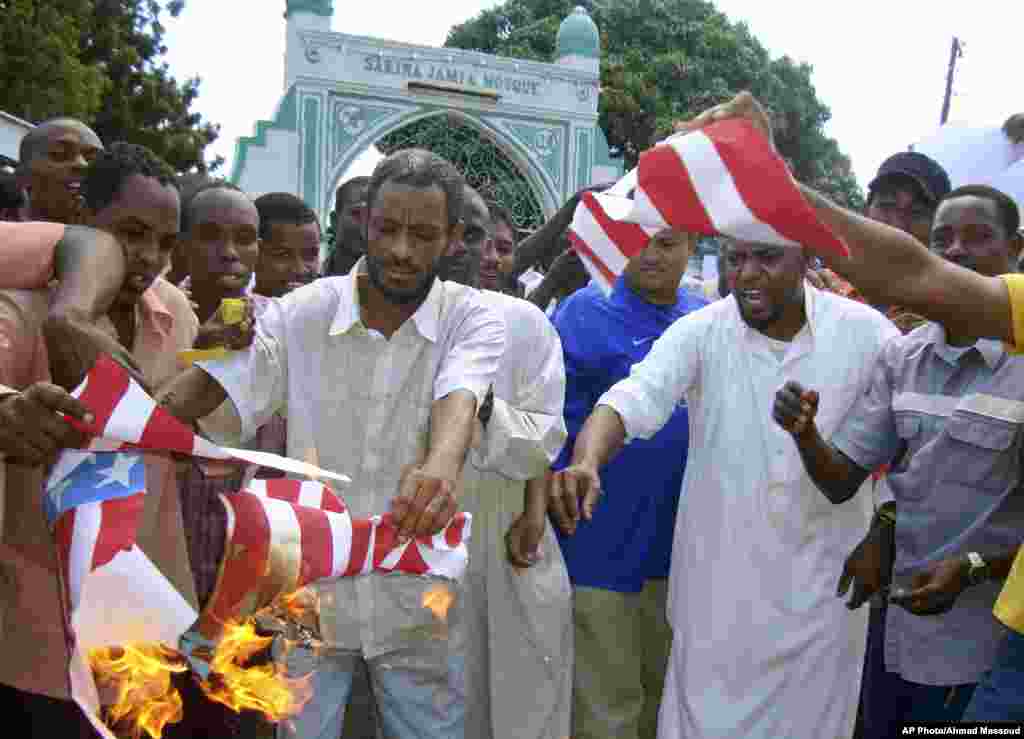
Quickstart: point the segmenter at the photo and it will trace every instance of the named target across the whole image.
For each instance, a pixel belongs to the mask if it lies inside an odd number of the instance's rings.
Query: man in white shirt
[[[351,475],[352,485],[343,492],[352,515],[362,517],[393,511],[401,539],[439,532],[454,514],[456,485],[472,436],[478,407],[492,384],[504,346],[504,322],[472,289],[436,279],[437,260],[462,234],[460,218],[463,179],[449,163],[423,150],[402,150],[378,164],[368,190],[367,254],[348,275],[322,279],[269,302],[259,317],[253,346],[222,361],[206,362],[179,377],[163,400],[172,413],[187,420],[204,416],[229,397],[235,407],[243,438],[248,438],[277,411],[288,415],[287,454]],[[375,573],[355,578],[343,578],[320,587],[320,619],[324,648],[315,654],[296,651],[295,658],[313,669],[314,697],[293,723],[301,739],[333,739],[340,735],[353,670],[360,659],[367,662],[386,734],[399,738],[463,739],[464,733],[464,645],[459,584],[439,578]],[[453,608],[436,614],[427,607],[441,588],[454,597]]]
[[[467,738],[561,739],[570,733],[572,670],[571,592],[566,567],[546,511],[546,472],[565,443],[566,429],[563,417],[565,374],[561,345],[553,326],[539,308],[526,301],[487,288],[479,295],[504,317],[507,329],[506,346],[496,377],[490,411],[482,415],[463,477],[462,508],[474,515],[465,593],[467,624]],[[455,262],[468,285],[478,285],[481,262],[497,262],[498,254],[488,207],[476,190],[465,188],[463,206],[465,259]],[[445,260],[439,276],[446,277],[451,260]]]
[[[728,241],[725,264],[733,294],[677,321],[657,340],[648,356],[601,398],[576,441],[572,465],[554,477],[550,493],[575,516],[589,517],[600,490],[598,471],[630,437],[651,438],[685,397],[690,413],[690,451],[677,520],[670,575],[668,613],[675,634],[657,728],[660,739],[821,738],[849,737],[853,729],[866,634],[866,613],[849,611],[834,590],[846,556],[868,527],[872,499],[866,494],[836,506],[824,499],[804,471],[796,446],[770,418],[774,392],[788,379],[810,378],[829,387],[829,406],[824,411],[823,434],[830,435],[866,386],[881,346],[897,329],[872,308],[816,289],[804,280],[808,261],[801,249]]]

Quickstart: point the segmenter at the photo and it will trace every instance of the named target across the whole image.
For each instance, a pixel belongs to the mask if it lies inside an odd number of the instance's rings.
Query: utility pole
[[[963,45],[958,38],[954,37],[952,41],[947,77],[945,93],[941,114],[940,125],[944,125],[948,118],[950,108],[954,76],[957,59],[963,56]]]

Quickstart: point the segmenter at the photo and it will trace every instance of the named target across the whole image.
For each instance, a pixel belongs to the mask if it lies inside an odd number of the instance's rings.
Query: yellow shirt
[[[1018,632],[1024,633],[1024,555],[1019,553],[994,608],[994,615],[1007,626]],[[1024,275],[1020,274],[1002,276],[1009,291],[1014,330],[1014,346],[1009,350],[1019,353],[1024,353]]]

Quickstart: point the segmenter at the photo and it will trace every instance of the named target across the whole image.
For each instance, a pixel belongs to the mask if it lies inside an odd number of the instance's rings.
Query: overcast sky
[[[745,21],[774,57],[784,54],[811,64],[818,96],[831,108],[833,117],[827,129],[851,158],[859,182],[866,185],[884,158],[933,132],[938,125],[951,39],[955,34],[966,43],[963,59],[959,60],[950,120],[978,125],[999,124],[1010,114],[1024,110],[1024,3],[1017,0],[975,0],[957,3],[925,0],[716,0],[715,5],[734,21]],[[221,124],[221,135],[209,154],[226,157],[225,173],[229,172],[236,138],[252,134],[255,120],[269,118],[283,92],[284,0],[188,0],[180,18],[166,22],[171,71],[180,79],[198,74],[203,80],[195,107],[207,120]],[[492,0],[391,0],[383,4],[335,0],[334,30],[432,46],[442,44],[450,27],[497,3]]]

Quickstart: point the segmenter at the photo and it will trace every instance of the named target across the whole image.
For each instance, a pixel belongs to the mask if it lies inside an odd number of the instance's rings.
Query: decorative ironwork
[[[511,212],[517,229],[531,231],[539,227],[544,221],[543,212],[530,184],[519,169],[486,133],[468,124],[456,116],[442,114],[417,121],[391,132],[377,142],[376,146],[385,156],[403,148],[421,148],[429,150],[452,162],[472,186],[487,200],[501,204]]]

